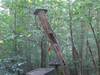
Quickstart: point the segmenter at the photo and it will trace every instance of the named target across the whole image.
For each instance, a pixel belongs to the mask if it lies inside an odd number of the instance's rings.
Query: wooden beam
[[[56,75],[55,69],[53,68],[38,68],[40,69],[36,69],[27,73],[26,75]]]

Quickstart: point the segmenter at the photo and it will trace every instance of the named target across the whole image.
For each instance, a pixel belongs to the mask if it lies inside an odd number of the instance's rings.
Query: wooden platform
[[[56,75],[55,69],[53,68],[39,68],[34,70],[33,70],[27,73],[26,75]]]

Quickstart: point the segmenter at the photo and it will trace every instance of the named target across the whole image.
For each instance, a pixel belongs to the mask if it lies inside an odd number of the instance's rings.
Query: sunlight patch
[[[32,0],[28,0],[29,3],[32,3]]]
[[[71,0],[72,3],[76,1],[75,0]]]
[[[2,40],[0,40],[0,44],[3,44],[5,42]]]

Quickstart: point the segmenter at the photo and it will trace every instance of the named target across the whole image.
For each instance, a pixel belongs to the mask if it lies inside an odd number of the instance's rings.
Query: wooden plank
[[[33,70],[27,73],[26,75],[56,75],[55,69],[53,68],[39,68],[34,70]]]

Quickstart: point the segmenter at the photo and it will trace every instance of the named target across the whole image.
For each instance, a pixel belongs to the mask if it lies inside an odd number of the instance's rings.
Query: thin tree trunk
[[[46,61],[47,57],[47,48],[46,45],[47,47],[46,43],[47,45],[45,38],[45,36],[43,36],[41,40],[41,67],[46,67],[47,59]]]
[[[89,24],[93,33],[93,34],[96,44],[98,52],[98,66],[100,66],[100,51],[99,42],[96,36],[95,30],[94,29],[92,25],[92,21],[91,14],[91,9],[89,7]],[[98,75],[100,75],[100,67],[98,67]]]
[[[17,22],[16,21],[17,17],[17,13],[15,8],[14,17],[14,21],[13,32],[14,36],[13,43],[13,47],[16,55],[17,54],[18,54],[17,41],[17,35],[16,28]]]
[[[96,22],[97,28],[96,26],[97,31],[97,35],[98,47],[98,59],[99,57],[98,62],[99,62],[98,66],[100,66],[100,11],[98,8],[96,11],[97,13],[96,18]],[[100,67],[98,69],[98,75],[100,75]]]
[[[86,56],[86,60],[87,62],[89,57],[88,54],[88,48],[86,46],[86,54],[85,58]],[[86,70],[87,68],[86,73],[86,75],[89,75],[89,68],[88,70],[89,66],[90,65],[86,65]]]
[[[94,56],[93,55],[91,48],[89,44],[89,41],[87,39],[87,46],[91,55],[94,67],[94,70],[97,71],[97,68]],[[97,72],[96,71],[96,73],[97,73]]]
[[[71,39],[72,49],[72,53],[74,64],[75,70],[74,68],[75,72],[74,70],[75,74],[76,75],[80,74],[78,72],[78,62],[77,64],[78,58],[78,53],[74,44],[73,34],[72,23],[72,14],[70,2],[69,0],[69,21],[70,33]]]
[[[84,22],[81,18],[80,24],[81,22],[81,29],[80,40],[81,44],[80,42],[80,59],[81,57],[80,61],[81,73],[81,75],[83,75],[83,54],[84,50],[83,52],[84,42]]]
[[[28,38],[25,39],[26,47],[25,45],[26,48],[25,55],[27,63],[26,62],[26,67],[24,68],[25,72],[24,73],[31,71],[33,68],[31,60],[31,50],[30,52],[31,48],[30,50],[31,46],[31,41],[28,40]]]

